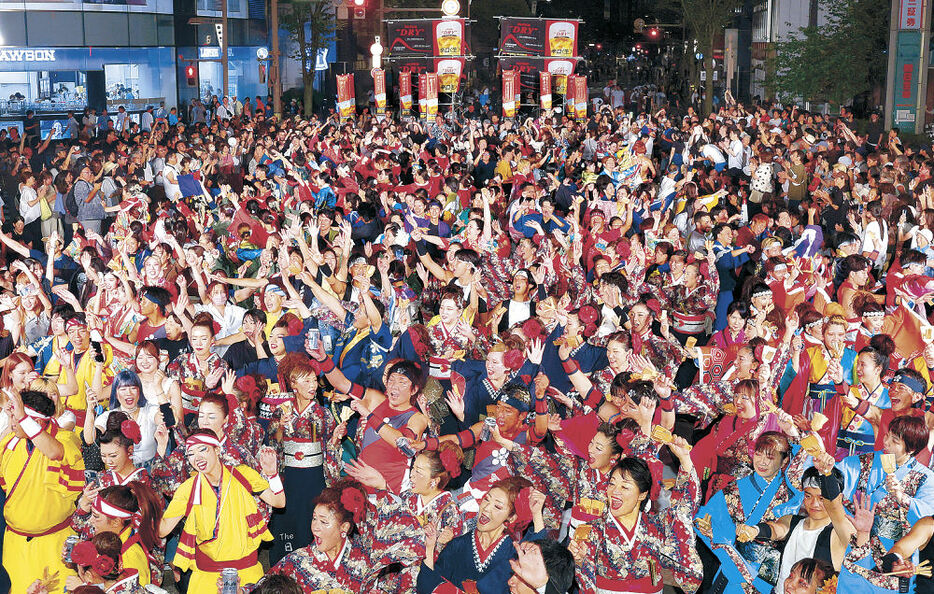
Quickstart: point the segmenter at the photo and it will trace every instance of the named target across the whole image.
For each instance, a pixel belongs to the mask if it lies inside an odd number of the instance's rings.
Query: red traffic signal
[[[653,28],[649,30],[649,36],[654,39],[655,39],[659,38],[660,32],[658,28]]]
[[[188,65],[185,70],[187,85],[191,87],[197,86],[197,68],[193,65]]]

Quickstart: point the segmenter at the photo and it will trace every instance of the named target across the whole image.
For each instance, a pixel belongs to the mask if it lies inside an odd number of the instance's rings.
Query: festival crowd
[[[553,111],[513,121],[490,115],[422,122],[385,116],[277,120],[260,111],[223,113],[191,126],[161,118],[121,130],[84,126],[72,140],[13,135],[0,141],[0,184],[6,213],[0,243],[0,484],[3,500],[1,593],[255,592],[653,594],[665,591],[806,594],[840,592],[934,592],[934,472],[930,469],[934,424],[934,328],[928,322],[934,295],[934,185],[931,154],[908,147],[874,115],[863,132],[847,110],[833,118],[787,106],[727,103],[712,114],[627,112],[623,97],[579,122]]]

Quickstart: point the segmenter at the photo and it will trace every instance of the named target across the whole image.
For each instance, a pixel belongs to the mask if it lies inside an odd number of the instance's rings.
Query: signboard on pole
[[[574,96],[575,100],[575,116],[580,121],[586,120],[587,116],[587,106],[589,96],[587,86],[587,76],[577,76],[574,78],[575,88]]]
[[[914,128],[918,117],[918,92],[922,75],[921,68],[921,45],[922,35],[920,31],[898,31],[895,59],[895,81],[893,115],[893,126],[909,127]]]
[[[439,78],[437,73],[429,72],[424,75],[426,79],[426,115],[428,119],[432,119],[437,115],[438,111]]]
[[[420,118],[427,118],[427,78],[428,72],[418,74],[418,91],[419,97],[418,101],[419,107],[419,114]]]
[[[575,20],[558,20],[535,18],[503,17],[501,21],[501,35],[499,47],[500,53],[504,55],[525,55],[549,57],[570,57],[577,56],[577,39],[579,22]]]

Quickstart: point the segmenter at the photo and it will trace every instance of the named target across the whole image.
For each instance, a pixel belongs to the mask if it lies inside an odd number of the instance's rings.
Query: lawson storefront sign
[[[32,48],[28,49],[4,48],[0,50],[0,62],[56,62],[56,50],[52,49],[36,49]]]

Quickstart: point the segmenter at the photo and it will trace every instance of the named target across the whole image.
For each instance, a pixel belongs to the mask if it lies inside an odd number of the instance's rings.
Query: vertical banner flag
[[[552,107],[551,82],[551,74],[545,70],[541,70],[539,73],[540,77],[540,106],[542,110],[550,110]]]
[[[446,19],[442,20],[434,21],[434,55],[441,57],[454,57],[463,55],[464,29],[465,27],[463,19]]]
[[[427,118],[427,72],[419,74],[418,83],[418,91],[419,117],[423,118]]]
[[[565,77],[565,98],[564,102],[565,112],[568,116],[572,118],[575,116],[576,106],[574,95],[576,88],[574,81],[576,75],[570,74]]]
[[[544,69],[552,75],[553,88],[553,92],[560,95],[566,95],[568,87],[568,76],[573,73],[575,66],[575,62],[568,60],[546,59]]]
[[[546,56],[552,57],[569,58],[577,55],[577,43],[578,23],[574,21],[548,21],[546,35]]]
[[[510,70],[505,70],[502,74],[503,85],[502,98],[503,116],[509,118],[515,117],[516,109],[515,94],[516,96],[516,71]]]
[[[353,118],[355,114],[355,105],[354,82],[353,74],[337,75],[338,110],[341,121]]]
[[[437,73],[429,72],[425,74],[426,80],[426,108],[427,112],[426,117],[430,119],[434,118],[438,112],[439,77]]]
[[[581,121],[586,119],[587,115],[588,92],[587,85],[587,76],[576,76],[575,79],[575,96],[574,94],[576,105],[575,114],[577,119]]]
[[[377,115],[385,115],[387,102],[386,89],[385,70],[378,68],[374,68],[371,72],[374,84],[374,95]]]
[[[401,116],[405,116],[409,115],[412,107],[412,83],[411,72],[405,71],[401,71],[399,77],[399,87]]]

